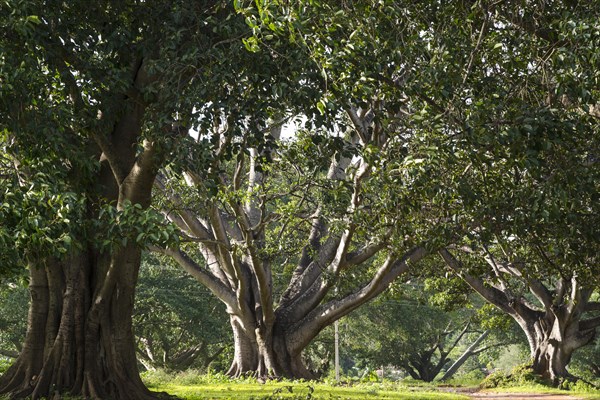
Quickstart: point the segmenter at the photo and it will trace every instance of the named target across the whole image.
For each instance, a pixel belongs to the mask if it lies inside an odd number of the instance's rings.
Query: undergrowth
[[[14,360],[12,359],[0,356],[0,375],[2,375],[12,364]]]
[[[145,384],[149,387],[155,387],[167,385],[179,385],[183,386],[216,384],[235,383],[256,383],[256,379],[252,376],[236,378],[232,378],[227,375],[220,372],[215,372],[209,371],[207,372],[191,369],[179,372],[172,372],[162,369],[158,369],[154,371],[147,371],[140,373]]]
[[[529,365],[525,364],[516,366],[508,373],[501,371],[493,373],[487,377],[480,383],[479,387],[483,389],[509,389],[514,388],[520,391],[528,390],[538,392],[545,392],[570,391],[584,394],[587,393],[599,394],[598,387],[593,383],[581,379],[567,380],[562,381],[558,386],[554,386],[540,376],[534,373]]]
[[[549,382],[544,382],[540,376],[534,373],[530,367],[526,364],[515,366],[510,372],[498,371],[489,375],[481,381],[480,386],[482,388],[489,388],[510,387],[534,385],[535,386],[546,386]]]

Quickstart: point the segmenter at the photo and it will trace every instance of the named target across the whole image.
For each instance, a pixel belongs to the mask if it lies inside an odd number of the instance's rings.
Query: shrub
[[[163,369],[153,370],[145,371],[140,374],[145,384],[149,387],[158,387],[163,386],[169,384],[173,382],[174,378],[173,374]]]
[[[2,357],[0,355],[0,375],[2,375],[12,364],[14,360],[14,359]]]
[[[533,384],[543,384],[545,383],[539,375],[535,374],[528,364],[522,364],[515,367],[508,373],[501,371],[494,372],[488,376],[481,382],[480,387],[485,388],[508,387],[521,386],[525,386]]]

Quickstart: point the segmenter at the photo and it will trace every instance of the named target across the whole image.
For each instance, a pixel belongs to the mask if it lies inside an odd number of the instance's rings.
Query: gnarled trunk
[[[100,256],[92,252],[80,254],[63,261],[30,266],[30,285],[31,301],[28,319],[28,329],[22,352],[14,364],[0,379],[0,392],[9,394],[11,398],[58,398],[65,393],[95,399],[149,399],[154,397],[143,384],[138,373],[131,322],[134,296],[134,288],[139,266],[140,250],[130,246],[109,257]]]
[[[533,324],[533,329],[527,329],[526,333],[530,347],[532,367],[533,371],[548,380],[556,384],[562,380],[572,378],[572,375],[568,372],[567,367],[575,350],[587,344],[590,339],[577,334],[578,329],[570,325],[568,321],[552,315],[540,319]]]
[[[299,351],[292,351],[284,330],[276,326],[266,332],[259,329],[245,329],[239,318],[230,316],[234,340],[234,357],[230,368],[226,374],[235,377],[250,375],[265,378],[279,377],[311,379],[317,377],[306,366]]]

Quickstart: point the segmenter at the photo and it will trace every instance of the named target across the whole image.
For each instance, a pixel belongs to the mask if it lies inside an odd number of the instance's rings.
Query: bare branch
[[[150,198],[149,194],[154,183],[158,168],[164,156],[164,154],[156,143],[148,140],[143,140],[143,149],[136,159],[133,165],[124,180],[119,183],[119,193],[120,199],[119,203],[126,199],[135,204],[138,203],[149,207]]]
[[[497,289],[486,286],[483,280],[466,273],[460,262],[446,249],[442,249],[438,252],[442,257],[450,269],[452,270],[460,276],[477,292],[488,301],[509,314],[514,315],[515,311],[510,307],[508,298],[505,293]]]
[[[163,175],[158,175],[155,180],[154,185],[158,189],[173,202],[177,209],[178,219],[172,212],[164,211],[169,219],[174,221],[181,229],[188,230],[197,238],[204,241],[209,240],[214,240],[213,235],[209,232],[209,228],[190,211],[185,208],[182,199],[174,192],[166,193],[165,179]]]
[[[359,116],[358,111],[355,107],[346,107],[346,112],[350,118],[362,143],[365,144],[369,143],[368,128],[369,124]]]
[[[484,245],[483,247],[486,255],[485,259],[492,268],[496,277],[500,283],[501,290],[506,291],[508,287],[508,286],[502,276],[499,269],[494,257],[492,255],[487,248],[488,247]]]

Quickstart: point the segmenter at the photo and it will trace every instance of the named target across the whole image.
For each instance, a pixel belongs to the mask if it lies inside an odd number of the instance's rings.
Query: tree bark
[[[580,335],[570,326],[568,322],[557,317],[553,316],[550,318],[544,318],[539,320],[534,323],[534,330],[530,330],[526,333],[529,339],[532,362],[532,368],[534,372],[540,375],[545,379],[557,384],[562,380],[572,378],[572,375],[568,372],[567,367],[575,350],[589,343],[591,340]]]
[[[139,266],[140,250],[129,245],[109,258],[92,252],[79,254],[64,261],[30,266],[30,282],[31,304],[28,319],[28,328],[22,352],[13,365],[0,379],[0,392],[9,394],[10,398],[60,398],[64,393],[94,399],[149,399],[155,397],[142,383],[138,372],[131,321],[135,283]]]
[[[312,379],[316,377],[303,362],[300,352],[290,352],[291,347],[284,328],[276,324],[270,332],[259,332],[251,328],[246,330],[236,316],[230,316],[234,340],[234,357],[230,368],[227,374],[233,377],[237,377],[249,375],[263,379],[279,377]]]

